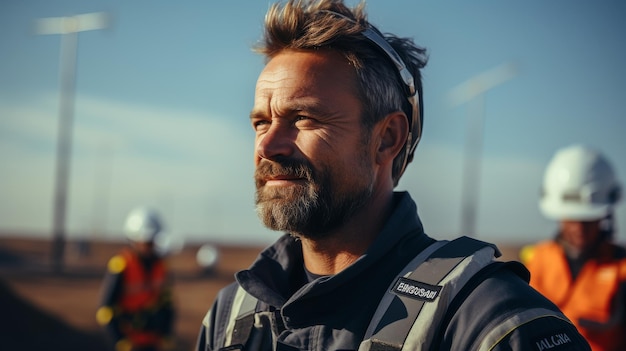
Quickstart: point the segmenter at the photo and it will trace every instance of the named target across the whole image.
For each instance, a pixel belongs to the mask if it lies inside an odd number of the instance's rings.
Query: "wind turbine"
[[[74,102],[78,36],[79,32],[106,28],[109,21],[108,17],[103,11],[72,16],[42,18],[35,20],[35,34],[61,34],[60,64],[60,96],[57,146],[53,228],[52,264],[55,271],[62,271],[63,263],[65,240],[65,229],[67,192],[70,164]]]
[[[517,67],[514,63],[508,62],[500,65],[476,75],[454,87],[449,94],[449,100],[453,107],[472,102],[472,108],[467,123],[463,175],[461,210],[461,231],[463,235],[476,236],[476,222],[481,171],[484,121],[485,117],[485,93],[499,85],[515,77],[518,71]]]

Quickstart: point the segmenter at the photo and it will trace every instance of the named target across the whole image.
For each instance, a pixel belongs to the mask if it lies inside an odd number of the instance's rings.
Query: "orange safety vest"
[[[575,280],[572,279],[569,266],[563,249],[556,241],[547,241],[535,245],[529,258],[524,262],[531,274],[530,285],[556,304],[562,311],[577,327],[580,332],[587,340],[594,351],[601,351],[626,350],[626,329],[623,322],[618,325],[610,326],[601,329],[587,328],[580,325],[580,319],[589,320],[600,323],[608,322],[614,310],[614,303],[619,286],[626,281],[626,259],[614,259],[611,252],[604,252],[601,257],[588,260],[584,265]]]
[[[127,249],[122,251],[121,255],[126,262],[126,266],[123,272],[123,287],[119,305],[124,314],[131,315],[154,309],[157,305],[165,287],[166,279],[166,269],[163,260],[159,259],[154,262],[151,271],[147,272],[137,254]],[[154,345],[160,342],[161,336],[151,331],[142,330],[140,325],[138,326],[133,323],[122,323],[121,327],[127,338],[135,345]]]

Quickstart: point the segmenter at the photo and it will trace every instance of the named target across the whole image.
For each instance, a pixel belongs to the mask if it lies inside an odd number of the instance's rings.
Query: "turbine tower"
[[[485,92],[517,76],[517,66],[512,63],[505,63],[477,75],[459,84],[450,91],[449,99],[453,107],[471,102],[473,107],[467,122],[465,153],[464,158],[461,210],[461,231],[463,235],[476,236],[476,222],[482,158],[483,131],[485,110]]]
[[[35,24],[35,30],[37,34],[61,34],[60,61],[59,65],[60,93],[59,114],[57,143],[54,200],[52,255],[51,254],[53,271],[59,272],[63,270],[63,262],[65,242],[65,228],[68,179],[69,175],[73,120],[77,50],[79,32],[107,28],[108,16],[104,13],[98,12],[65,17],[55,17],[36,19]]]

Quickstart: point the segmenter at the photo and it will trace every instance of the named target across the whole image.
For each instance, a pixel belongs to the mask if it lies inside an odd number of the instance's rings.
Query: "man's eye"
[[[266,120],[256,120],[258,121],[253,121],[252,125],[255,130],[266,128],[266,126],[270,124],[270,122]]]
[[[304,123],[311,123],[315,121],[314,119],[308,116],[300,115],[299,115],[294,119],[294,123],[299,123],[297,122]]]

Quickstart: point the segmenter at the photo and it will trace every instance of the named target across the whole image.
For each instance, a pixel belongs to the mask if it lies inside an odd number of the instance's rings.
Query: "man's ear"
[[[377,129],[380,141],[376,155],[376,159],[377,163],[382,164],[388,162],[392,162],[400,152],[404,146],[408,136],[408,120],[405,114],[399,111],[388,114],[382,121],[380,121]]]

